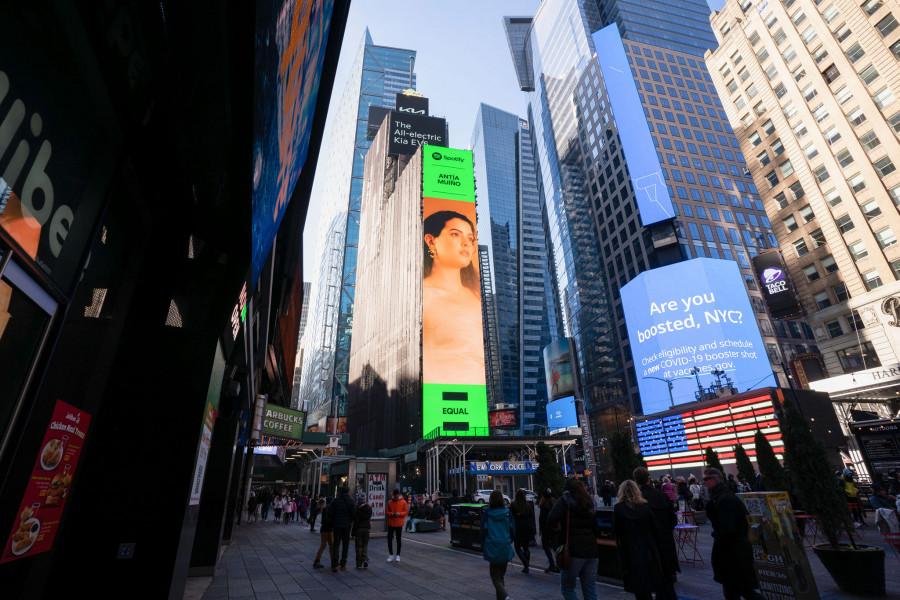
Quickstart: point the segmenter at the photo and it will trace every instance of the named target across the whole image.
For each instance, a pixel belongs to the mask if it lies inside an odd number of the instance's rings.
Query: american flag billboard
[[[734,446],[741,444],[751,459],[755,459],[754,435],[760,429],[772,446],[778,458],[782,458],[784,446],[772,396],[767,393],[761,394],[757,393],[751,395],[745,394],[734,396],[729,400],[700,402],[696,409],[679,412],[669,412],[638,420],[635,424],[638,446],[650,470],[675,470],[703,467],[706,448],[713,447],[724,465],[735,463]]]

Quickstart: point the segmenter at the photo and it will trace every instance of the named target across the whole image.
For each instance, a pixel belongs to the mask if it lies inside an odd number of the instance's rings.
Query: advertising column
[[[424,271],[423,294],[423,432],[426,436],[437,429],[441,435],[488,435],[488,421],[485,376],[484,337],[480,291],[474,177],[472,152],[429,145],[423,147],[423,208],[424,230],[423,251]]]

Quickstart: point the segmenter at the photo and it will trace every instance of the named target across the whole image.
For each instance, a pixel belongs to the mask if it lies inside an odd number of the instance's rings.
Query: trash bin
[[[481,551],[482,547],[480,530],[482,511],[487,505],[481,504],[460,503],[451,505],[449,517],[451,532],[451,545],[455,547],[477,550]]]
[[[613,511],[612,507],[601,507],[597,512],[597,521],[600,532],[600,536],[598,540],[599,559],[597,576],[607,579],[612,579],[620,582],[623,579],[618,560],[617,551],[612,522],[613,516]]]

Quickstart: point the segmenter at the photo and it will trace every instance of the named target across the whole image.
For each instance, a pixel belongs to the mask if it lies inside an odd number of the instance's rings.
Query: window
[[[764,123],[762,127],[764,132],[767,136],[772,134],[775,130],[774,125],[771,119]]]
[[[730,25],[727,23],[720,28],[720,32],[723,38],[725,37],[730,30]]]
[[[773,63],[764,70],[768,80],[772,80],[778,76],[778,72],[777,65]]]
[[[811,54],[817,64],[824,60],[828,55],[828,51],[820,44],[816,49],[811,52]]]
[[[822,74],[828,84],[833,83],[840,75],[839,71],[836,66],[833,64],[828,67],[825,70]]]
[[[830,338],[835,338],[840,336],[844,333],[841,326],[839,321],[836,319],[825,323]]]
[[[770,187],[770,189],[775,187],[779,182],[779,180],[775,171],[772,171],[766,175],[766,179]]]
[[[815,88],[813,84],[808,84],[802,91],[802,93],[807,102],[811,101],[818,93]]]
[[[825,165],[820,165],[815,168],[813,172],[816,179],[819,183],[826,181],[830,176]]]
[[[751,142],[753,146],[757,146],[761,143],[761,139],[758,133],[757,132],[753,132],[748,138]]]
[[[783,59],[784,57],[785,62],[789,64],[791,62],[795,59],[797,55],[795,50],[789,45],[782,53]]]
[[[786,94],[786,89],[783,83],[779,83],[775,88],[774,91],[776,95],[777,98],[780,99]]]
[[[831,305],[831,300],[826,290],[818,293],[814,297],[815,301],[819,309],[823,309]]]
[[[735,80],[731,79],[726,83],[726,87],[729,93],[733,93],[737,90],[738,86]]]
[[[867,341],[854,345],[848,348],[836,352],[841,364],[844,373],[850,373],[869,368],[879,367],[881,364],[871,342]]]
[[[860,76],[864,83],[868,85],[877,78],[878,78],[879,74],[873,65],[870,64],[860,72]]]
[[[760,37],[758,32],[753,31],[748,39],[751,45],[755,47],[759,41]],[[742,5],[742,9],[746,6],[748,9],[751,4],[750,0],[745,0]],[[743,11],[746,12],[746,9]]]
[[[845,53],[851,63],[856,63],[861,57],[865,55],[864,51],[859,43],[856,43],[848,49]]]
[[[873,163],[873,165],[876,169],[882,178],[897,170],[888,156],[886,156],[881,159]]]
[[[894,132],[900,134],[900,111],[887,119],[889,125],[890,125]]]
[[[783,209],[787,207],[789,203],[784,192],[779,192],[774,198],[775,201],[779,209]]]
[[[863,147],[867,153],[871,151],[879,146],[881,142],[873,131],[869,131],[861,136],[859,139]]]
[[[813,110],[813,115],[817,122],[820,122],[825,119],[829,115],[827,107],[823,104]]]
[[[842,149],[836,156],[836,157],[841,167],[844,168],[854,162],[854,160],[848,149]]]
[[[784,149],[783,144],[779,138],[774,141],[771,146],[774,156],[779,156],[783,153]]]
[[[876,12],[883,4],[885,0],[868,0],[862,4],[862,9],[870,16]]]
[[[854,128],[865,122],[867,118],[863,112],[862,108],[856,108],[850,112],[847,116],[848,120]]]
[[[804,136],[808,132],[805,125],[802,121],[797,124],[793,129],[795,136],[798,140]]]
[[[898,260],[891,261],[889,264],[891,268],[894,275],[895,279],[900,279],[900,259],[896,259]]]
[[[855,228],[855,226],[849,214],[845,214],[837,218],[835,222],[842,234],[845,234]]]
[[[895,205],[900,206],[900,186],[897,186],[889,190],[889,194],[891,197]]]
[[[784,219],[783,223],[788,233],[792,232],[798,229],[799,225],[796,223],[796,218],[792,215]]]
[[[838,16],[839,12],[833,3],[824,11],[823,11],[822,15],[824,19],[827,23],[830,23]]]
[[[749,77],[749,73],[748,68],[744,67],[737,73],[742,82],[747,80],[746,79]]]
[[[897,242],[897,238],[893,233],[890,227],[885,228],[875,232],[875,236],[881,248],[885,248],[894,244]]]
[[[752,125],[754,121],[754,118],[749,112],[741,117],[741,121],[744,127],[748,128]]]
[[[850,314],[844,316],[846,318],[851,331],[857,331],[864,328],[865,326],[857,310],[853,310]]]
[[[774,41],[780,46],[785,40],[787,36],[784,32],[780,27],[773,36]]]
[[[809,251],[806,244],[805,239],[801,238],[793,243],[796,252],[798,257],[801,257],[808,253]]]
[[[883,108],[893,102],[895,98],[892,92],[889,87],[884,87],[872,97],[879,108]]]
[[[790,160],[787,160],[780,164],[781,169],[784,177],[787,177],[794,173],[794,169]]]
[[[898,41],[891,45],[890,48],[891,51],[895,57],[895,58],[900,59],[900,41]]]
[[[817,229],[810,233],[810,236],[813,242],[813,246],[816,248],[820,247],[826,244],[825,236],[821,229]]]
[[[756,54],[758,62],[761,64],[765,62],[769,56],[768,50],[763,46]]]
[[[820,276],[814,263],[803,268],[803,270],[809,282],[813,282],[819,279]]]
[[[808,223],[814,218],[814,214],[810,205],[806,205],[800,209],[799,213],[804,222],[804,223]]]
[[[768,15],[764,16],[764,21],[768,29],[772,30],[771,29],[777,22],[777,18],[775,14],[770,12]]]
[[[805,193],[799,181],[790,186],[790,189],[795,199],[799,199],[805,195]]]
[[[765,166],[770,163],[770,158],[767,151],[763,150],[757,157],[761,166]]]
[[[848,179],[848,183],[855,194],[862,190],[866,188],[866,183],[863,178],[862,174],[857,174]]]
[[[839,131],[836,126],[832,126],[826,130],[823,134],[829,144],[833,144],[840,140],[841,136]]]
[[[875,218],[881,215],[882,212],[875,199],[873,199],[861,205],[861,210],[868,222]]]
[[[837,190],[833,189],[825,194],[825,198],[831,208],[841,203],[841,199]]]
[[[840,302],[843,302],[849,299],[849,294],[844,283],[841,282],[831,288],[834,293],[839,303]]]
[[[818,155],[818,150],[815,143],[813,141],[803,148],[803,151],[808,160],[812,160],[816,156]]]
[[[847,39],[852,33],[848,25],[845,23],[839,26],[834,32],[834,35],[838,42],[840,43]]]
[[[739,52],[735,52],[731,57],[731,60],[736,67],[742,60],[742,57]]]
[[[806,17],[802,9],[798,9],[797,11],[790,16],[791,21],[793,22],[795,26],[799,26],[806,18]]]
[[[746,102],[743,97],[739,95],[734,101],[735,106],[738,110],[742,110],[746,104]]]
[[[898,24],[896,19],[891,12],[888,16],[883,19],[876,24],[876,27],[879,31],[883,38],[888,35],[897,28]]]
[[[860,240],[848,246],[848,250],[850,251],[852,256],[855,261],[858,261],[868,256],[868,251],[865,246],[864,242]]]
[[[853,97],[852,93],[845,85],[835,92],[835,97],[841,105],[843,104]]]
[[[786,118],[790,119],[797,111],[797,109],[793,102],[794,101],[790,101],[782,109]],[[826,115],[827,117],[827,112]]]
[[[812,25],[810,25],[802,32],[801,37],[807,46],[817,38],[817,33]]]
[[[755,84],[751,84],[746,90],[747,93],[749,98],[752,99],[758,94],[757,87],[756,89]]]
[[[868,292],[882,286],[883,283],[879,275],[875,269],[863,273],[863,280]]]
[[[761,116],[765,113],[765,109],[766,110],[762,101],[761,101],[754,105],[753,110],[756,115],[757,116]]]
[[[826,273],[829,274],[836,272],[838,268],[834,259],[832,255],[828,255],[822,258],[822,263],[823,267]]]

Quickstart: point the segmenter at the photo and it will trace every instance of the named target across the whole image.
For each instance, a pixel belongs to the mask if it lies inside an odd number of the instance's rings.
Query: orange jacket
[[[403,527],[405,523],[405,519],[408,513],[408,505],[405,499],[402,498],[398,499],[390,499],[387,503],[386,509],[387,523],[389,527]]]

